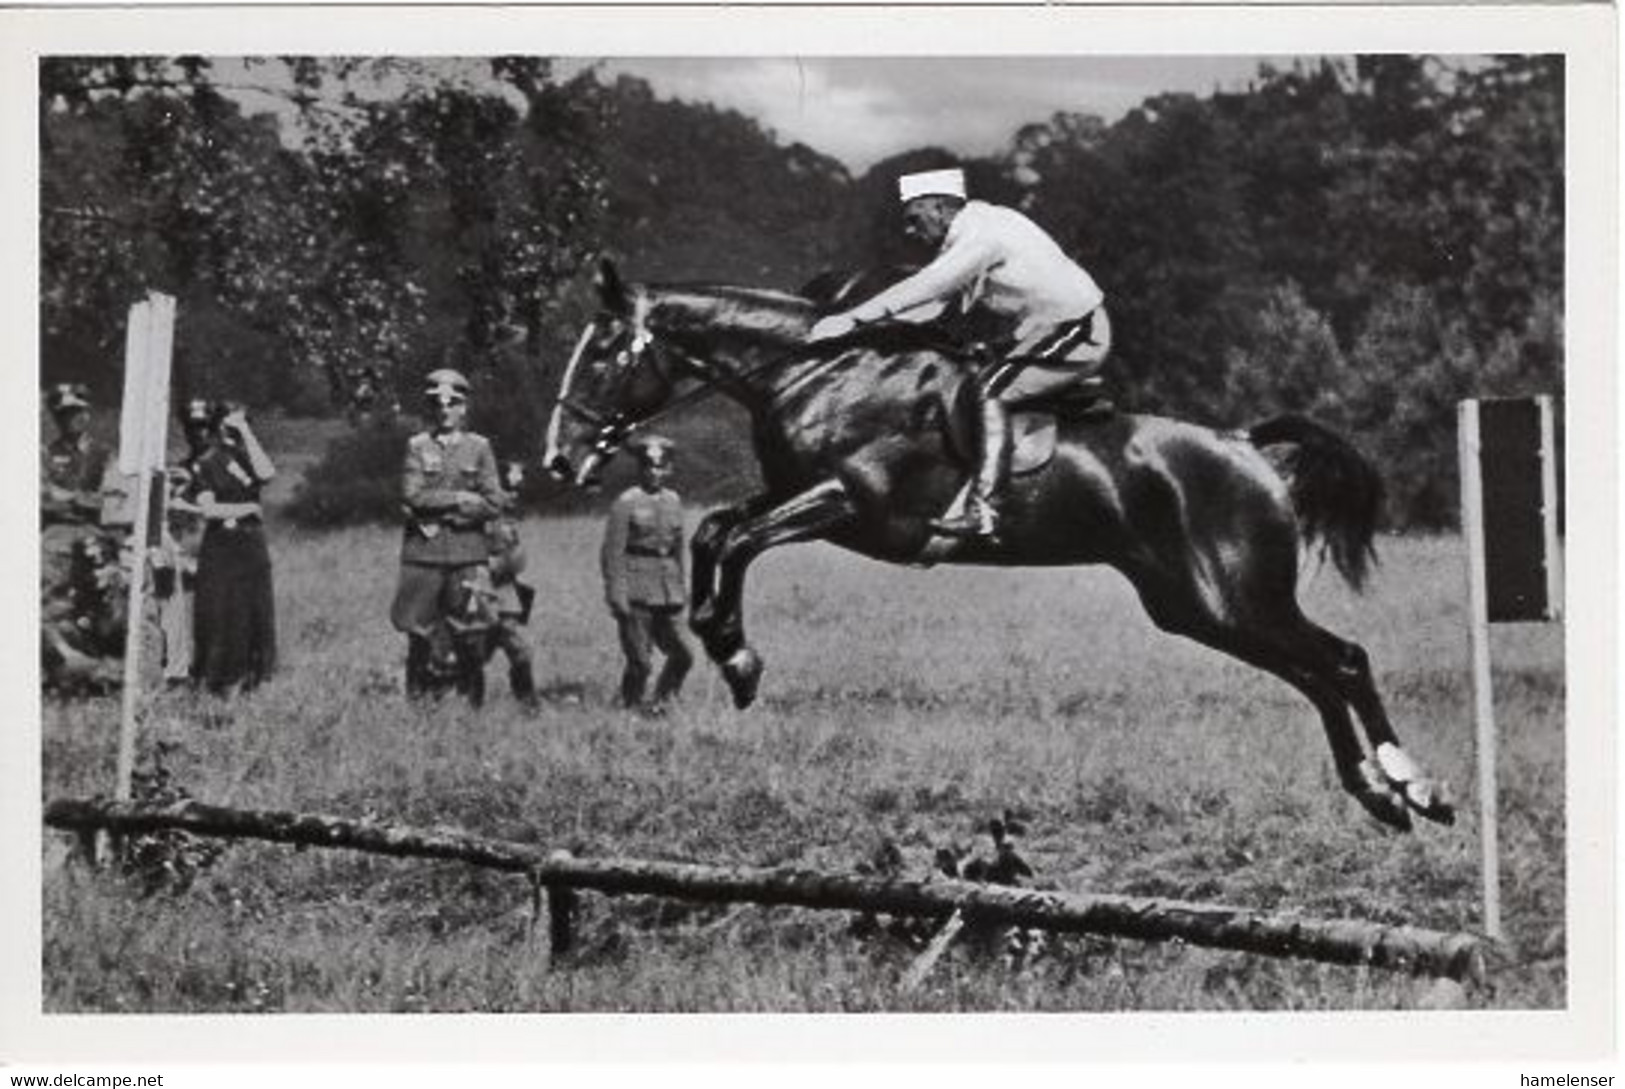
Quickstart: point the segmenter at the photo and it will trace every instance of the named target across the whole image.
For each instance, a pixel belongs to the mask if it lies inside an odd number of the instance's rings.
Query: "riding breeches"
[[[1043,397],[1090,377],[1106,359],[1111,345],[1111,328],[1106,309],[1102,305],[1081,318],[1033,330],[1009,348],[1005,357],[990,370],[984,379],[984,387],[990,396],[1008,405]]]

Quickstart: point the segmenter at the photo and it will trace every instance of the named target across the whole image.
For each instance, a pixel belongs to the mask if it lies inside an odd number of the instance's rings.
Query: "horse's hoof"
[[[1425,819],[1443,825],[1449,826],[1455,824],[1455,809],[1448,784],[1442,781],[1420,778],[1403,785],[1404,800],[1409,808]]]
[[[1368,758],[1358,765],[1358,780],[1347,785],[1354,796],[1366,810],[1380,822],[1398,830],[1407,832],[1411,830],[1412,824],[1406,801],[1396,784],[1391,783],[1375,760]]]
[[[1409,756],[1395,744],[1378,745],[1374,759],[1368,758],[1361,766],[1362,777],[1368,789],[1379,791],[1385,789],[1397,792],[1408,808],[1428,820],[1445,825],[1453,825],[1455,818],[1454,804],[1448,785],[1442,781],[1427,777]]]
[[[1354,795],[1357,801],[1374,817],[1380,822],[1400,832],[1409,832],[1413,829],[1410,813],[1403,798],[1393,791],[1358,790]]]
[[[745,709],[755,701],[764,663],[757,653],[748,646],[737,651],[722,664],[723,675],[730,689],[736,708]]]

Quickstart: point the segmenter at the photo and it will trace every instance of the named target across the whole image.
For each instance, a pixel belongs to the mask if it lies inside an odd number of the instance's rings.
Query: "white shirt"
[[[1105,295],[1092,278],[1060,249],[1047,233],[1018,211],[972,200],[963,207],[952,222],[937,256],[925,267],[852,310],[849,315],[861,324],[893,317],[919,322],[935,316],[942,304],[957,297],[966,309],[975,303],[1017,320],[1016,337],[1023,338],[1037,329],[1082,317],[1100,305]]]

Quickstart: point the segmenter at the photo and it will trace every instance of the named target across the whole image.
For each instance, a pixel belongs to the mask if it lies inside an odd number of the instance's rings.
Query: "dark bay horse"
[[[1444,824],[1454,820],[1446,786],[1426,776],[1402,749],[1378,695],[1365,650],[1307,620],[1296,601],[1300,548],[1316,542],[1351,586],[1360,587],[1371,559],[1381,482],[1367,462],[1344,440],[1309,420],[1287,415],[1226,435],[1178,420],[1121,413],[1059,419],[1055,451],[1046,467],[1011,479],[996,541],[943,540],[928,526],[958,495],[968,476],[949,427],[965,367],[953,352],[909,328],[874,328],[841,340],[810,345],[804,340],[820,308],[798,296],[730,287],[660,287],[624,283],[607,262],[600,271],[601,311],[581,336],[565,374],[548,430],[545,464],[553,474],[587,484],[633,428],[701,387],[714,389],[749,410],[765,491],[705,517],[693,536],[691,626],[723,673],[738,707],[753,702],[764,665],[743,630],[742,599],[747,568],[763,551],[792,542],[824,540],[871,557],[898,563],[948,562],[1002,566],[1108,564],[1129,578],[1153,622],[1275,675],[1305,695],[1320,715],[1343,787],[1380,821],[1408,830],[1412,812]],[[1274,445],[1290,454],[1291,470],[1284,478],[1259,451]]]

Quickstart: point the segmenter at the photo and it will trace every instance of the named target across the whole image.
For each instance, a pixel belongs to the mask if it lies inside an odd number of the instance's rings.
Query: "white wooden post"
[[[1461,479],[1461,516],[1467,556],[1469,624],[1483,864],[1485,933],[1498,939],[1502,933],[1498,871],[1497,738],[1492,689],[1490,634],[1494,623],[1551,621],[1562,615],[1562,564],[1558,525],[1557,458],[1552,397],[1543,395],[1466,401],[1458,405],[1458,455]]]
[[[1564,613],[1564,595],[1562,553],[1558,529],[1557,447],[1555,437],[1554,408],[1551,396],[1543,395],[1537,398],[1540,421],[1540,442],[1543,503],[1541,513],[1544,534],[1547,587],[1548,619],[1560,619]]]
[[[1470,400],[1458,404],[1458,461],[1460,473],[1461,520],[1466,541],[1468,586],[1468,618],[1475,726],[1485,933],[1496,940],[1502,936],[1499,887],[1496,731],[1491,683],[1486,566],[1483,527],[1483,499],[1480,466],[1479,402]]]
[[[151,292],[147,301],[131,307],[126,344],[125,379],[120,428],[119,472],[136,480],[136,503],[131,541],[132,560],[129,578],[121,719],[114,798],[127,801],[131,793],[139,702],[148,547],[154,472],[163,468],[167,434],[169,376],[176,300],[166,295]]]

